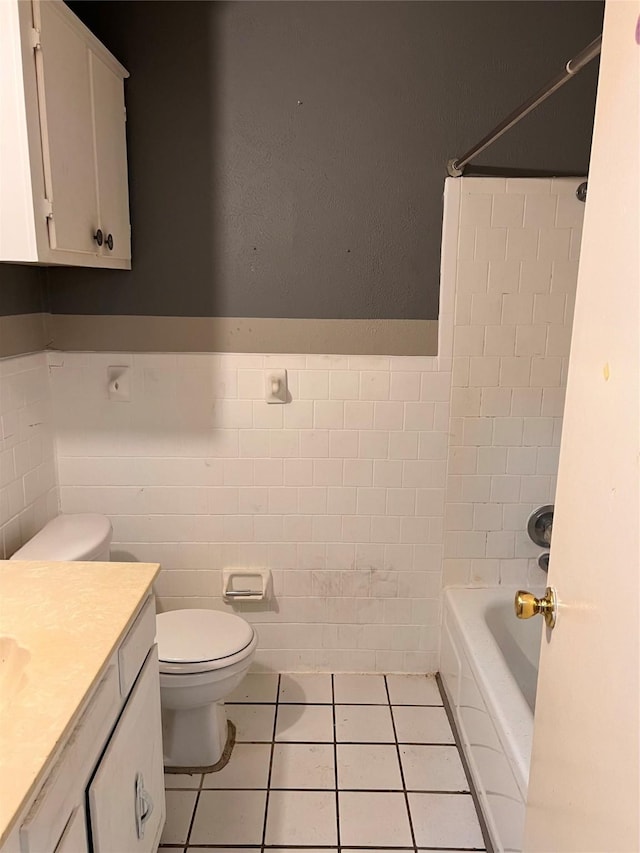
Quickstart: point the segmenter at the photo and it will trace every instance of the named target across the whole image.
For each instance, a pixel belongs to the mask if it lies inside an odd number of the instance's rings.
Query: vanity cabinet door
[[[55,849],[54,853],[90,853],[87,838],[85,815],[85,811],[83,806],[79,806],[73,812],[66,826],[62,836]]]
[[[165,816],[163,760],[157,651],[155,645],[147,658],[88,790],[89,815],[94,853],[113,853],[120,850],[129,853],[152,853],[158,846]]]
[[[80,804],[84,802],[86,785],[93,771],[102,746],[108,739],[121,706],[119,690],[117,666],[110,665],[92,696],[83,714],[64,747],[57,761],[20,826],[20,848],[23,853],[47,853],[58,848],[67,833],[71,831],[71,821],[79,819],[79,813],[84,817],[84,809]],[[72,839],[77,837],[75,828]],[[79,846],[78,853],[84,849]]]

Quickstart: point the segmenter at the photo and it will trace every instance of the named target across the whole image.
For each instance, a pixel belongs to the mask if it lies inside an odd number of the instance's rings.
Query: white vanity
[[[150,853],[157,850],[165,818],[163,763],[157,654],[155,643],[155,608],[151,585],[159,570],[157,565],[134,563],[59,563],[0,561],[0,853]]]

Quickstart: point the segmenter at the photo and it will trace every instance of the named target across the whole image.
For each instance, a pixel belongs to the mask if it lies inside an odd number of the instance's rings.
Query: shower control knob
[[[556,621],[556,609],[557,605],[555,591],[551,588],[547,586],[544,598],[538,598],[528,591],[519,590],[516,594],[514,603],[515,613],[518,619],[528,619],[538,614],[542,614],[548,627],[552,629],[555,625]]]
[[[549,549],[551,542],[554,512],[554,505],[546,505],[540,507],[533,512],[528,520],[527,527],[527,531],[530,538],[538,547]]]

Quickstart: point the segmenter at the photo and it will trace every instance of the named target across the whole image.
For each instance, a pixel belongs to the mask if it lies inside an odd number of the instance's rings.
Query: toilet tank
[[[63,561],[110,561],[109,551],[113,532],[110,520],[101,514],[62,514],[51,521],[11,557],[12,560]]]

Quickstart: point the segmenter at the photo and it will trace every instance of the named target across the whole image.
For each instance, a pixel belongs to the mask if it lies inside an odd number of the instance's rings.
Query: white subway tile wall
[[[526,522],[532,510],[542,504],[553,503],[563,409],[584,205],[574,195],[580,179],[464,179],[446,182],[445,201],[442,290],[453,290],[453,360],[446,496],[443,585],[543,584],[546,576],[536,565],[540,550],[526,536]]]
[[[0,518],[6,557],[57,511],[57,497],[49,409],[53,401],[61,511],[101,511],[113,520],[115,558],[161,562],[157,591],[162,609],[186,607],[230,608],[221,600],[223,567],[271,567],[275,597],[271,603],[234,606],[258,628],[260,640],[255,667],[278,671],[431,672],[437,668],[442,584],[524,584],[544,581],[535,563],[539,550],[525,536],[529,511],[554,497],[583,205],[574,196],[579,179],[462,179],[446,181],[445,193],[438,358],[312,355],[52,353],[0,361],[2,427]],[[291,403],[269,406],[264,400],[266,369],[287,368]],[[108,400],[107,368],[115,364],[132,368],[131,403]]]
[[[55,466],[51,403],[46,353],[40,353],[0,360],[0,559],[8,558],[49,520],[58,513],[58,495]]]
[[[221,600],[222,568],[269,567],[273,571],[275,599],[269,605],[237,604],[234,608],[258,627],[260,642],[255,665],[279,670],[434,671],[437,657],[450,380],[435,358],[301,356],[50,353],[62,511],[93,511],[108,514],[114,526],[114,558],[159,561],[163,568],[156,587],[161,607],[231,608]],[[107,397],[107,367],[126,364],[132,369],[131,402],[112,402]],[[264,400],[266,368],[286,368],[292,402],[269,406]]]

